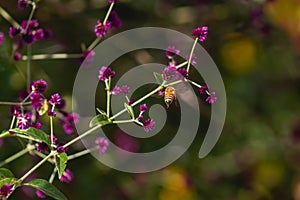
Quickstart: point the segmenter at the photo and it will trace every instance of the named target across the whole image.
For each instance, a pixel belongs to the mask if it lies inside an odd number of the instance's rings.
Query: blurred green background
[[[73,200],[88,199],[183,199],[236,200],[291,199],[300,200],[300,67],[299,63],[300,49],[300,0],[231,0],[227,1],[221,0],[119,0],[114,8],[123,22],[122,28],[109,32],[108,36],[128,29],[147,26],[167,27],[190,35],[192,28],[205,25],[209,27],[208,39],[202,44],[215,61],[222,75],[226,87],[228,107],[225,127],[217,144],[211,153],[203,159],[196,158],[208,124],[210,105],[200,103],[205,112],[202,117],[201,126],[197,137],[187,152],[177,161],[165,169],[145,174],[132,174],[120,172],[109,168],[100,163],[90,155],[70,162],[69,167],[74,173],[75,177],[72,183],[64,184],[55,179],[54,184],[64,192],[68,198]],[[41,26],[52,30],[53,37],[49,40],[36,43],[33,47],[33,53],[55,53],[59,52],[80,53],[82,43],[88,45],[96,38],[92,30],[98,19],[103,19],[108,7],[107,0],[41,0],[35,18],[39,19]],[[1,86],[0,101],[17,101],[19,91],[26,88],[25,76],[26,62],[14,62],[11,58],[11,42],[8,36],[9,23],[0,17],[0,30],[6,34],[6,44],[0,47],[0,80]],[[69,111],[72,88],[76,73],[80,65],[77,59],[71,60],[52,60],[34,61],[33,66],[33,79],[46,79],[49,84],[48,96],[57,91],[69,100]],[[166,63],[166,59],[162,56],[157,59],[152,53],[142,51],[134,53],[120,62],[122,66],[115,67],[117,73],[122,73],[122,68],[148,62]],[[32,166],[38,160],[25,155],[25,157],[11,163],[6,166],[19,176]],[[1,1],[1,5],[19,22],[27,18],[30,9],[24,11],[17,9],[17,0],[12,1]],[[0,149],[0,160],[23,148],[14,138],[4,139],[4,144]],[[10,123],[9,110],[8,106],[0,106],[0,130],[7,130]],[[36,198],[32,192],[17,190],[10,199],[32,199]],[[47,179],[53,169],[46,163],[35,175]],[[142,146],[155,146],[158,142],[150,139],[147,141],[135,139]],[[157,140],[167,143],[171,137],[166,130]],[[66,141],[75,136],[61,134],[60,138]],[[120,137],[117,129],[112,129],[114,137]],[[124,137],[124,141],[132,142],[132,138]],[[55,130],[62,133],[62,128],[58,126]],[[177,112],[175,108],[169,112]]]

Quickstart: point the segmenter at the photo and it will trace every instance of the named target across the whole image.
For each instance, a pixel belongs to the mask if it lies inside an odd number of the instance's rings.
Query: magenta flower
[[[199,89],[199,93],[201,94],[205,94],[206,92],[209,88],[208,86],[201,86]]]
[[[0,189],[0,197],[5,197],[9,195],[12,191],[12,189],[11,185],[7,184],[4,184]]]
[[[181,68],[179,70],[178,68],[178,72],[182,75],[183,78],[188,78],[188,73],[186,69],[185,68]]]
[[[96,139],[95,142],[98,147],[98,153],[100,154],[104,154],[106,152],[109,145],[109,141],[105,138],[104,137],[100,137]]]
[[[196,65],[197,64],[196,59],[197,58],[195,54],[192,55],[191,63],[192,65]],[[187,55],[186,58],[188,61],[190,57],[190,55]]]
[[[42,97],[40,94],[41,93],[33,93],[30,97],[31,101],[31,105],[34,109],[39,110],[42,106],[43,102],[43,98]]]
[[[56,151],[59,153],[65,153],[70,149],[67,147],[65,148],[63,147],[65,143],[63,142],[61,143],[57,146]]]
[[[42,40],[44,37],[44,30],[40,28],[41,29],[38,29],[32,32],[34,42],[35,41]]]
[[[136,118],[139,122],[140,121],[143,119],[143,116],[141,115]]]
[[[32,30],[38,28],[39,24],[40,23],[36,20],[30,20],[29,22],[28,29],[28,30]],[[22,20],[21,27],[24,31],[25,30],[27,26],[28,22],[29,21],[25,20],[23,22]]]
[[[83,55],[79,58],[79,62],[82,63],[84,62],[84,59],[88,65],[89,64],[93,62],[95,56],[95,52],[91,50],[87,50],[85,51],[84,51]]]
[[[159,95],[157,96],[164,96],[164,90],[159,90],[157,94]]]
[[[123,93],[126,97],[130,91],[130,87],[126,85],[125,85],[121,86],[120,90],[121,88],[121,93]]]
[[[99,80],[104,81],[110,78],[113,78],[115,75],[115,73],[111,68],[103,66],[99,71],[99,77],[98,75]]]
[[[40,122],[32,122],[30,126],[37,129],[41,129],[42,126]]]
[[[142,113],[147,111],[147,105],[145,104],[141,104],[139,107],[140,112],[142,112]]]
[[[155,122],[151,119],[146,119],[148,120],[145,120],[143,124],[144,128],[145,131],[148,132],[154,130],[155,126]]]
[[[49,148],[47,144],[43,142],[40,142],[36,144],[36,149],[40,152],[44,153],[49,150]]]
[[[13,38],[21,32],[21,29],[13,27],[10,27],[9,30],[9,34],[10,38]]]
[[[27,5],[28,6],[30,2],[29,0],[18,0],[18,7],[23,10],[26,9]]]
[[[178,73],[176,69],[176,67],[168,67],[164,69],[163,74],[163,79],[166,81],[174,80],[178,78]]]
[[[11,106],[10,110],[10,114],[13,115],[17,116],[18,115],[21,113],[21,107],[18,105],[15,105]]]
[[[166,50],[166,55],[168,59],[171,59],[175,56],[179,55],[180,51],[181,50],[176,49],[175,46],[168,46]]]
[[[113,10],[109,16],[108,20],[111,24],[111,26],[110,24],[111,28],[117,28],[121,27],[122,23],[122,22],[119,17],[117,13],[114,11]]]
[[[33,34],[30,32],[29,33],[23,34],[22,37],[23,41],[27,44],[32,44],[34,40]]]
[[[3,32],[0,32],[0,46],[3,45],[4,41],[5,41],[5,37]]]
[[[45,198],[48,196],[40,190],[36,190],[36,195],[40,198]]]
[[[75,129],[75,125],[74,124],[78,123],[79,119],[79,115],[76,113],[72,113],[70,114],[66,114],[66,117],[62,119],[61,118],[62,125],[63,123],[63,128],[66,134],[71,134],[73,133]]]
[[[59,180],[62,182],[69,183],[73,180],[74,176],[72,172],[67,168],[63,173],[61,178]]]
[[[104,24],[99,20],[97,23],[97,24],[94,29],[94,31],[97,37],[101,38],[105,36],[108,30],[111,29],[111,22],[106,22],[108,23]]]
[[[175,61],[173,62],[169,62],[168,67],[171,68],[172,68],[176,69],[176,62]]]
[[[42,93],[46,91],[47,87],[47,82],[41,79],[42,80],[38,80],[31,83],[31,90],[38,93]]]
[[[205,101],[209,103],[209,104],[213,104],[217,99],[216,94],[215,96],[215,92],[211,92],[209,96],[207,97]]]
[[[115,95],[122,93],[121,92],[121,88],[117,86],[115,86],[110,92],[110,94]]]
[[[50,99],[49,102],[50,104],[55,105],[59,105],[61,102],[61,98],[59,94],[57,93],[55,94],[53,94]]]
[[[17,52],[15,52],[13,56],[13,58],[15,61],[19,61],[23,58],[22,57],[21,53]]]
[[[22,114],[22,113],[18,115],[17,118],[17,127],[23,130],[26,129],[28,129],[30,126],[30,121],[31,115],[28,113]]]
[[[208,31],[208,27],[204,26],[203,27],[199,27],[193,30],[192,33],[193,36],[199,39],[200,42],[202,42],[206,39]]]
[[[115,3],[115,0],[108,0],[109,3]]]
[[[48,115],[48,116],[55,117],[57,116],[55,115],[57,115],[55,111],[49,110],[47,111]]]
[[[132,105],[133,104],[135,100],[132,98],[130,98],[129,102],[128,100],[128,105]]]

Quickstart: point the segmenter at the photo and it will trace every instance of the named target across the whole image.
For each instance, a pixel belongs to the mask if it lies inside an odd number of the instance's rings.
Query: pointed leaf
[[[66,165],[68,158],[67,154],[65,153],[60,153],[56,158],[56,167],[58,171],[59,178],[61,178],[61,175],[62,177],[64,170],[65,172]]]
[[[12,131],[17,133],[21,133],[39,141],[40,141],[44,142],[50,146],[51,142],[50,139],[47,134],[43,131],[42,130],[31,127],[26,130],[22,130],[18,128],[12,129]]]
[[[13,173],[8,169],[4,168],[0,168],[0,180],[4,178],[14,178],[15,177]]]
[[[104,125],[112,123],[111,122],[111,121],[107,116],[106,114],[101,114],[100,112],[100,114],[94,117],[90,122],[89,127],[92,127],[99,124],[100,125],[104,126]]]
[[[163,83],[163,79],[161,74],[156,72],[153,72],[155,78],[158,84],[161,85]]]
[[[135,118],[134,113],[132,106],[128,105],[129,104],[124,103],[124,107],[128,110],[127,111],[132,118],[133,120]]]
[[[23,184],[25,186],[29,186],[34,188],[40,190],[47,195],[57,200],[67,200],[67,199],[64,194],[59,191],[55,186],[51,184],[47,181],[42,179],[32,179],[34,180],[30,180],[30,181]]]
[[[11,185],[17,183],[18,181],[18,179],[14,178],[3,178],[5,179],[0,179],[0,187],[2,187],[2,185],[7,184]]]
[[[107,116],[106,112],[98,108],[97,109],[97,110],[100,114],[105,115]]]

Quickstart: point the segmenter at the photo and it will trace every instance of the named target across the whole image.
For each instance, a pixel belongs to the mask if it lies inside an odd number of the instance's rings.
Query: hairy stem
[[[15,27],[19,27],[20,26],[18,22],[14,19],[13,19],[9,13],[0,6],[0,15],[6,20],[13,26]]]
[[[192,59],[195,48],[198,41],[198,38],[196,38],[192,47],[189,57],[187,69],[187,72],[189,72],[189,70]]]
[[[2,166],[11,162],[27,153],[30,149],[28,148],[24,148],[26,149],[23,149],[15,154],[6,159],[0,163],[0,167],[2,167]]]
[[[39,54],[33,55],[31,56],[31,60],[36,60],[53,59],[77,59],[81,57],[83,55],[81,54],[72,54],[62,53],[58,53],[56,54]],[[24,55],[23,57],[22,55],[22,60],[26,60],[25,61],[29,59],[28,56]]]

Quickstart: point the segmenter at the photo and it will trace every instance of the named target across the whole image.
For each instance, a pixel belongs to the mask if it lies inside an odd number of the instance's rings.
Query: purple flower
[[[115,11],[112,11],[110,15],[109,16],[108,20],[111,24],[111,26],[110,24],[111,28],[117,28],[121,27],[122,23],[118,15]]]
[[[182,75],[183,78],[188,78],[188,73],[186,69],[185,68],[181,68],[179,70],[178,68],[178,72]]]
[[[99,80],[103,81],[107,79],[112,78],[115,76],[115,73],[111,68],[103,66],[99,71],[99,77],[98,75]]]
[[[201,86],[199,89],[199,93],[201,94],[205,94],[206,92],[209,88],[208,86]]]
[[[205,101],[209,103],[209,104],[213,104],[217,99],[216,94],[215,96],[215,92],[211,92],[209,96],[207,97]]]
[[[95,142],[98,147],[98,153],[100,154],[104,154],[106,152],[109,145],[109,141],[105,138],[104,137],[100,137],[96,139]]]
[[[125,85],[121,86],[120,90],[121,88],[121,93],[123,93],[126,97],[130,91],[130,87],[126,85]]]
[[[22,113],[18,115],[17,118],[17,127],[23,130],[26,129],[28,129],[30,126],[30,119],[31,117],[29,113],[22,114]]]
[[[30,31],[29,33],[23,34],[22,37],[23,41],[27,44],[32,44],[34,40],[34,37],[32,33]]]
[[[64,99],[61,99],[60,104],[56,105],[57,110],[58,109],[61,110],[64,108],[65,108],[66,102]]]
[[[128,100],[128,105],[132,105],[133,104],[135,100],[132,98],[130,98],[129,102]]]
[[[44,38],[44,30],[42,29],[38,29],[34,31],[33,32],[33,40],[36,41],[40,40]]]
[[[4,184],[0,189],[0,197],[5,197],[9,195],[12,191],[12,189],[11,185],[7,184]]]
[[[11,27],[9,29],[9,34],[10,38],[13,38],[21,32],[21,30],[19,28]]]
[[[163,74],[163,79],[166,81],[174,80],[178,78],[178,73],[176,69],[176,67],[168,67],[164,69]]]
[[[23,10],[29,5],[30,1],[28,0],[18,0],[18,7]]]
[[[203,27],[199,27],[195,29],[192,31],[192,35],[200,40],[200,42],[202,42],[206,39],[208,30],[208,27],[204,26]]]
[[[142,113],[147,111],[147,105],[145,104],[141,104],[139,107],[140,112],[142,112]]]
[[[41,79],[42,80],[38,80],[31,83],[31,90],[35,92],[42,93],[46,91],[47,87],[47,82]]]
[[[140,121],[143,119],[143,116],[141,115],[137,117],[137,120]]]
[[[153,130],[155,126],[155,122],[151,119],[146,119],[148,120],[145,120],[143,124],[144,128],[145,131],[148,132]]]
[[[18,105],[13,105],[12,107],[11,105],[10,114],[13,115],[18,116],[21,112],[21,107]]]
[[[33,93],[30,97],[31,101],[31,105],[34,109],[38,110],[42,107],[43,103],[43,99],[41,95],[39,94],[41,93]]]
[[[17,52],[15,52],[13,56],[13,58],[15,61],[19,61],[23,58],[22,57],[21,53]]]
[[[40,198],[45,198],[48,196],[40,190],[36,190],[36,195]]]
[[[78,123],[79,119],[79,115],[76,113],[70,113],[72,114],[67,114],[65,118],[63,119],[61,119],[62,125],[63,123],[63,128],[66,134],[70,134],[73,133],[75,128],[74,124]]]
[[[59,153],[65,153],[70,149],[68,147],[64,148],[63,145],[66,143],[61,143],[57,146],[56,151]]]
[[[73,180],[74,176],[72,172],[67,168],[63,173],[60,179],[58,179],[62,182],[69,183]]]
[[[43,153],[49,150],[49,148],[47,144],[43,142],[40,142],[36,144],[36,148],[38,151]]]
[[[49,102],[50,104],[55,105],[59,105],[61,102],[61,98],[59,94],[57,93],[55,94],[53,94],[50,99]]]
[[[108,0],[109,3],[115,3],[115,0]]]
[[[163,90],[159,90],[157,94],[160,96],[164,96],[164,90],[162,89]]]
[[[180,51],[181,50],[176,49],[175,46],[168,46],[166,50],[166,55],[168,59],[171,59],[175,56],[179,55]]]
[[[173,62],[169,62],[168,67],[176,69],[176,62],[175,61]]]
[[[192,54],[191,64],[194,65],[196,65],[197,64],[196,59],[197,58],[195,54]],[[186,58],[188,61],[190,57],[190,55],[187,55]]]
[[[97,23],[97,24],[94,29],[94,31],[97,37],[101,38],[105,36],[107,32],[111,27],[111,22],[106,22],[108,23],[104,24],[99,20]]]
[[[113,95],[116,95],[121,93],[121,88],[117,86],[116,86],[109,92]]]
[[[87,50],[85,51],[84,51],[83,55],[79,58],[79,62],[81,63],[85,62],[83,61],[85,60],[87,64],[92,63],[94,59],[95,55],[95,52],[91,50]]]
[[[29,22],[28,29],[28,30],[32,30],[38,28],[39,24],[37,20],[30,20]],[[29,21],[25,20],[23,22],[22,20],[21,27],[24,31],[25,30],[27,26],[28,22]]]
[[[41,129],[42,126],[40,122],[33,122],[32,124],[31,122],[31,127],[38,129]]]
[[[5,37],[3,32],[0,32],[0,46],[3,45],[4,41],[5,41]]]
[[[57,116],[55,115],[57,115],[55,111],[49,110],[47,111],[48,115],[48,116],[55,117]]]

